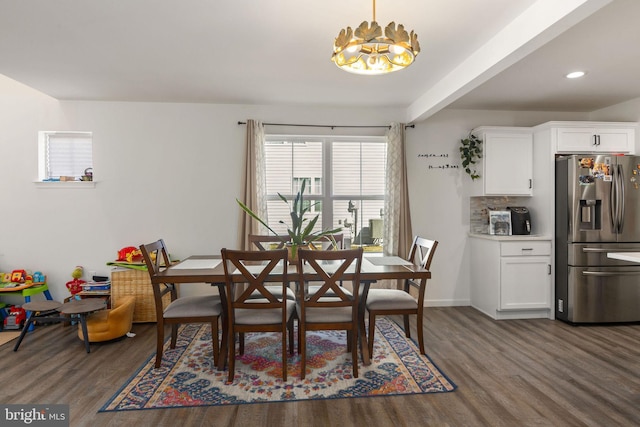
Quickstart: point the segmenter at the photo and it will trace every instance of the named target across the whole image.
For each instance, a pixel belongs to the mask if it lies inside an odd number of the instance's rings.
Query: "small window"
[[[44,131],[39,133],[39,181],[93,181],[92,141],[92,132],[52,132]]]

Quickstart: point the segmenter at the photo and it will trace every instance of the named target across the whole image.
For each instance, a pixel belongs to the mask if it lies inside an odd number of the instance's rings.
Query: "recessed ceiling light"
[[[572,79],[581,77],[585,75],[585,72],[581,71],[576,71],[574,72],[568,73],[566,76],[566,78]]]

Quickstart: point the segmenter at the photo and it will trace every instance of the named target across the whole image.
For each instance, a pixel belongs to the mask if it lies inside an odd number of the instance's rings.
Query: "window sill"
[[[34,182],[36,188],[56,189],[60,189],[64,188],[67,189],[86,189],[95,188],[96,181],[49,181],[41,182],[43,181]]]

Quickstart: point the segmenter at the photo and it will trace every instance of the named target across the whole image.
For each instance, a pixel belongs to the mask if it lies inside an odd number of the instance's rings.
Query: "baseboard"
[[[470,306],[471,304],[470,300],[429,300],[425,299],[424,304],[425,307],[438,307],[459,306]]]

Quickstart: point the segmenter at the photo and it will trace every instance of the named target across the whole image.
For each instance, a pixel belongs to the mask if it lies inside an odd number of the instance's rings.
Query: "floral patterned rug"
[[[305,380],[300,380],[299,354],[288,355],[288,382],[282,382],[280,354],[281,344],[278,334],[245,334],[245,354],[236,359],[235,378],[233,384],[226,384],[228,371],[217,371],[212,361],[211,334],[209,325],[186,325],[180,331],[176,348],[171,351],[167,342],[161,368],[154,369],[155,353],[102,408],[99,412],[201,406],[230,405],[252,403],[394,395],[451,392],[457,387],[439,370],[428,357],[420,354],[414,342],[406,339],[403,330],[392,321],[380,316],[376,321],[377,330],[371,366],[359,365],[359,378],[353,378],[350,353],[346,353],[346,334],[342,331],[320,331],[307,333],[307,374]]]

